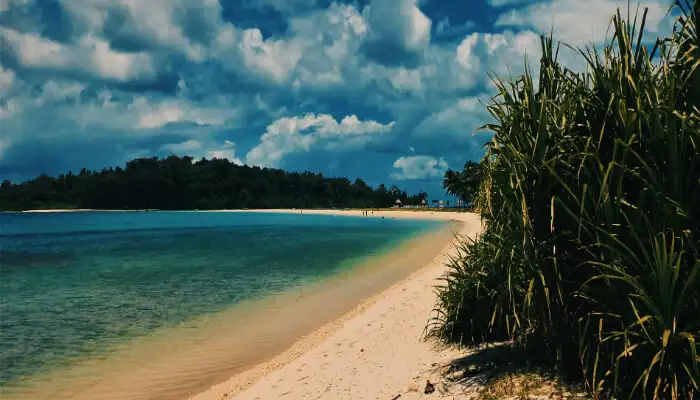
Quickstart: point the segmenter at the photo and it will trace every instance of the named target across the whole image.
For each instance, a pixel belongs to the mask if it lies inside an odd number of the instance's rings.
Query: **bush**
[[[536,84],[528,67],[523,75],[509,82],[494,78],[498,93],[487,109],[496,121],[481,128],[494,131],[483,163],[486,171],[477,202],[486,230],[476,241],[462,240],[460,256],[451,261],[444,285],[438,288],[438,314],[429,326],[431,333],[446,341],[472,345],[508,337],[526,350],[532,360],[551,367],[563,377],[583,378],[596,397],[691,399],[700,389],[698,346],[700,332],[700,45],[696,28],[698,7],[692,0],[674,5],[680,14],[671,38],[660,41],[650,50],[642,39],[647,10],[630,25],[617,12],[612,21],[612,38],[600,53],[593,48],[577,50],[587,65],[587,73],[571,72],[556,62],[559,49],[548,36],[542,38],[543,55]]]

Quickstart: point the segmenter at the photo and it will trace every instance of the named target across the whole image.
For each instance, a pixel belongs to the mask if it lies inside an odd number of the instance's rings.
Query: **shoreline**
[[[91,399],[97,397],[105,399],[182,399],[198,393],[205,393],[222,384],[230,383],[232,375],[240,381],[241,377],[247,376],[242,389],[257,381],[267,373],[302,355],[343,326],[343,321],[359,313],[380,299],[387,290],[422,268],[450,242],[456,225],[450,224],[405,240],[394,248],[370,257],[368,262],[360,263],[345,275],[339,275],[324,282],[257,302],[243,309],[204,317],[203,327],[192,331],[188,328],[159,332],[157,337],[140,340],[117,354],[118,361],[110,360],[91,361],[51,377],[29,395],[44,395],[59,399]],[[251,343],[269,340],[269,332],[291,338],[266,347],[259,355],[251,354]],[[304,215],[323,214],[362,216],[362,211],[305,210]],[[419,212],[409,216],[391,210],[392,217],[417,219]],[[331,303],[331,311],[319,312],[318,306]],[[456,220],[444,215],[428,219]],[[299,210],[275,210],[271,212],[295,213]],[[241,210],[241,212],[270,212],[270,210]],[[263,323],[265,319],[278,320],[277,324]],[[293,314],[291,326],[287,320]],[[375,212],[375,217],[382,217],[381,213]],[[284,362],[280,362],[280,357],[285,354]],[[70,376],[80,376],[77,381]],[[70,378],[63,382],[62,376]]]
[[[455,348],[437,348],[434,344],[422,340],[424,328],[432,314],[435,301],[433,289],[445,272],[445,262],[455,254],[454,241],[450,239],[434,259],[384,290],[363,301],[349,312],[296,341],[291,347],[271,359],[232,376],[228,380],[188,398],[192,400],[216,400],[282,398],[287,399],[326,399],[347,398],[360,399],[393,398],[398,394],[403,399],[419,398],[426,379],[438,380],[435,367],[447,363],[465,353]],[[364,217],[375,218],[388,217],[457,221],[461,224],[455,234],[473,236],[482,230],[479,217],[472,213],[426,212],[379,211]],[[304,210],[305,214],[352,216],[363,216],[361,210]],[[300,210],[244,210],[250,212],[297,213]],[[345,348],[350,354],[336,350]]]
[[[0,211],[0,213],[88,213],[111,212],[201,212],[257,213],[268,213],[303,214],[303,213],[319,215],[346,215],[372,217],[377,217],[372,214],[372,209],[368,209],[370,215],[362,215],[362,209],[351,208],[343,209],[337,209],[223,209],[201,210],[197,209],[187,210],[136,209],[35,209],[11,211],[9,210]],[[440,213],[455,214],[472,214],[468,211],[455,211],[449,208],[442,209],[420,208],[381,208],[373,210],[376,213],[388,213],[392,216],[400,215],[401,218],[415,218],[405,215],[410,213],[420,215]],[[434,219],[429,217],[421,217],[421,219]]]

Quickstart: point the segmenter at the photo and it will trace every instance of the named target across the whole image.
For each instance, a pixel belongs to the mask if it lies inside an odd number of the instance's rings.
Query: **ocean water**
[[[173,327],[201,316],[231,308],[240,303],[322,280],[352,268],[365,256],[384,252],[409,238],[443,226],[439,222],[313,215],[205,212],[83,212],[77,213],[0,213],[0,389],[23,385],[35,377],[71,365],[74,360],[100,356],[119,345],[162,328]]]

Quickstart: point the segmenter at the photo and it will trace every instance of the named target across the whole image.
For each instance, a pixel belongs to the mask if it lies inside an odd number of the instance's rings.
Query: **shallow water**
[[[0,214],[0,387],[6,396],[40,399],[43,383],[52,382],[51,398],[74,398],[80,385],[84,388],[99,382],[122,382],[117,387],[135,386],[137,375],[127,373],[145,362],[157,362],[160,379],[152,376],[145,381],[151,393],[128,398],[159,398],[179,398],[185,388],[195,388],[258,360],[261,353],[271,355],[290,344],[289,340],[328,319],[349,310],[361,297],[372,294],[400,276],[407,267],[386,268],[388,260],[374,266],[374,278],[354,281],[347,272],[409,239],[442,226],[436,222],[302,215],[235,213],[154,212],[131,213]],[[343,284],[334,288],[334,297],[324,298],[328,293],[326,281],[343,277]],[[293,303],[296,317],[285,323],[289,305]],[[257,344],[259,352],[246,351]],[[113,393],[118,399],[128,395]],[[260,319],[263,314],[273,321]]]

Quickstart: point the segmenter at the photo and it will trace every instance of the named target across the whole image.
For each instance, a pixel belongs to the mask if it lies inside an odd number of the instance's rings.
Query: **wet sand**
[[[361,312],[360,303],[365,307],[379,299],[377,295],[435,259],[450,241],[455,230],[461,229],[461,225],[453,225],[408,241],[388,253],[371,257],[354,269],[325,281],[312,284],[298,290],[279,294],[259,301],[251,301],[224,312],[191,321],[177,328],[160,331],[109,353],[106,357],[76,363],[74,367],[58,371],[47,379],[19,392],[0,395],[4,399],[135,399],[184,399],[200,393],[205,396],[223,385],[227,387],[226,393],[238,392],[259,379],[274,366],[278,367],[295,359],[342,326],[342,321]],[[232,375],[238,390],[230,390]],[[280,362],[280,355],[285,355],[284,362]]]
[[[445,264],[456,252],[450,239],[435,257],[408,277],[369,299],[349,313],[307,336],[271,360],[239,374],[233,375],[229,380],[195,396],[193,400],[329,399],[345,399],[362,400],[387,399],[416,400],[424,398],[423,390],[427,380],[441,382],[440,368],[465,355],[468,351],[441,346],[422,338],[426,324],[432,315],[436,300],[434,288],[446,271]],[[458,234],[474,237],[481,230],[481,222],[476,214],[443,212],[383,211],[373,215],[380,218],[420,218],[456,220],[460,222]],[[461,398],[460,394],[439,385],[438,390],[430,398]],[[304,213],[360,215],[361,211],[305,211]]]

